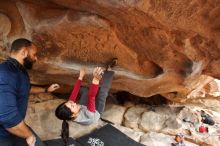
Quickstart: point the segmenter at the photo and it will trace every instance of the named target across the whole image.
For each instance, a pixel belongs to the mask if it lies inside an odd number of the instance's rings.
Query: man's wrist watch
[[[45,91],[45,93],[48,93],[48,88],[46,86]]]

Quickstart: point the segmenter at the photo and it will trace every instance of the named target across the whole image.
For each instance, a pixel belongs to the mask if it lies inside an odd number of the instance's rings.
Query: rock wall
[[[76,77],[79,66],[84,65],[89,68],[88,72],[90,75],[92,67],[96,65],[102,65],[107,61],[113,57],[117,57],[119,61],[118,67],[115,68],[116,74],[113,82],[112,89],[127,91],[138,96],[147,97],[158,94],[164,95],[167,99],[179,102],[204,96],[204,92],[197,94],[201,89],[207,85],[210,78],[220,78],[220,2],[216,0],[139,0],[77,0],[73,1],[69,0],[50,0],[46,1],[42,0],[35,1],[29,0],[9,0],[7,1],[0,1],[0,59],[4,59],[7,55],[12,41],[17,38],[22,37],[28,38],[38,45],[39,49],[39,61],[34,70],[30,72],[32,82],[36,84],[45,84],[55,82],[61,83],[66,92],[71,88],[64,88],[64,87],[72,85]],[[203,82],[204,86],[196,90],[194,82]]]

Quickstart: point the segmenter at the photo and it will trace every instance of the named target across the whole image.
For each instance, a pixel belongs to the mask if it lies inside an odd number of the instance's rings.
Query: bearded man
[[[28,75],[27,70],[32,68],[33,64],[37,61],[37,46],[30,41],[26,39],[21,38],[14,41],[11,46],[10,56],[7,60],[0,64],[0,145],[3,146],[44,146],[44,145],[37,135],[34,132],[24,121],[25,115],[26,115],[29,93],[30,91],[34,93],[43,92],[52,92],[59,88],[59,84],[52,84],[49,88],[31,87],[30,80]]]

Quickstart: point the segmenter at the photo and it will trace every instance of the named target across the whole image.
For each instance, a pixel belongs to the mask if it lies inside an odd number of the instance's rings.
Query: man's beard
[[[33,64],[36,62],[32,60],[29,55],[25,58],[24,59],[24,67],[29,70],[32,69],[33,65]]]

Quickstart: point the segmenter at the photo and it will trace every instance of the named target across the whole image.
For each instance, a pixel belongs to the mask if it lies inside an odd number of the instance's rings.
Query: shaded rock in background
[[[180,111],[180,112],[177,116],[177,117],[179,120],[179,122],[183,122],[184,119],[193,123],[196,125],[200,123],[201,119],[200,111],[195,111],[190,108],[184,108],[184,109]],[[189,122],[188,124],[190,124]]]
[[[220,112],[220,101],[217,99],[206,99],[202,98],[204,99],[199,99],[191,100],[187,103],[192,106],[194,105],[210,109],[217,112]]]
[[[29,97],[29,102],[37,103],[42,102],[49,100],[51,100],[55,98],[52,94],[44,93],[40,93],[38,94],[31,94]]]
[[[212,77],[205,75],[200,75],[195,77],[191,80],[189,79],[190,80],[189,82],[186,80],[185,84],[191,91],[187,96],[188,99],[203,98],[212,96],[212,98],[219,98],[220,96],[220,80],[212,78]]]
[[[150,132],[146,134],[144,134],[141,138],[141,143],[148,146],[171,146],[171,143],[177,143],[174,140],[174,136],[171,136],[160,133]],[[194,144],[187,141],[184,141],[185,145],[188,146],[200,146],[195,144]]]
[[[77,138],[90,133],[98,128],[101,128],[99,127],[103,126],[104,123],[103,122],[99,120],[98,122],[90,125],[84,125],[78,124],[74,122],[69,122],[70,129],[69,133],[70,131],[70,137]]]
[[[194,106],[190,106],[185,108],[177,115],[177,119],[180,125],[181,124],[182,126],[180,130],[179,128],[179,132],[182,131],[180,132],[184,133],[186,138],[199,144],[210,145],[214,146],[218,146],[219,142],[219,131],[220,125],[219,127],[220,121],[220,115],[218,112],[210,111],[212,110],[203,109],[204,111],[213,117],[213,119],[216,123],[216,125],[214,126],[207,125],[205,124],[206,127],[208,127],[209,131],[208,133],[199,133],[198,130],[199,126],[202,124],[201,121],[201,117],[200,112],[202,108]],[[187,119],[187,121],[191,121],[190,123],[188,122],[183,122],[183,119]],[[192,124],[193,123],[195,124]]]
[[[120,124],[118,125],[122,124],[123,120],[123,118],[126,108],[122,106],[110,104],[111,105],[106,106],[105,110],[102,115],[102,118],[107,120],[115,124]]]
[[[139,127],[139,126],[141,119],[142,115],[146,110],[147,112],[147,107],[145,106],[136,106],[129,108],[126,112],[124,116],[124,125],[127,127],[134,129],[138,129]]]
[[[164,124],[168,117],[164,115],[160,114],[159,114],[155,112],[149,111],[151,112],[145,112],[142,114],[142,118],[140,123],[139,128],[143,130],[144,131],[148,132],[149,131],[159,131],[163,129],[164,128]]]
[[[139,142],[141,137],[144,133],[140,131],[134,131],[134,130],[127,127],[122,126],[118,125],[114,125],[114,127],[115,127],[128,136],[134,140],[138,142]]]
[[[57,99],[55,100],[49,100],[44,102],[38,103],[30,103],[28,109],[27,114],[25,120],[27,124],[31,126],[34,131],[44,140],[48,139],[52,139],[56,138],[60,136],[60,132],[62,123],[62,121],[56,118],[55,113],[55,108],[61,103],[65,101],[63,100]]]
[[[172,139],[174,139],[174,137],[168,136],[164,134],[160,133],[150,132],[146,134],[144,134],[141,138],[141,143],[146,145],[149,146],[169,146],[172,144],[170,143],[176,142]]]

